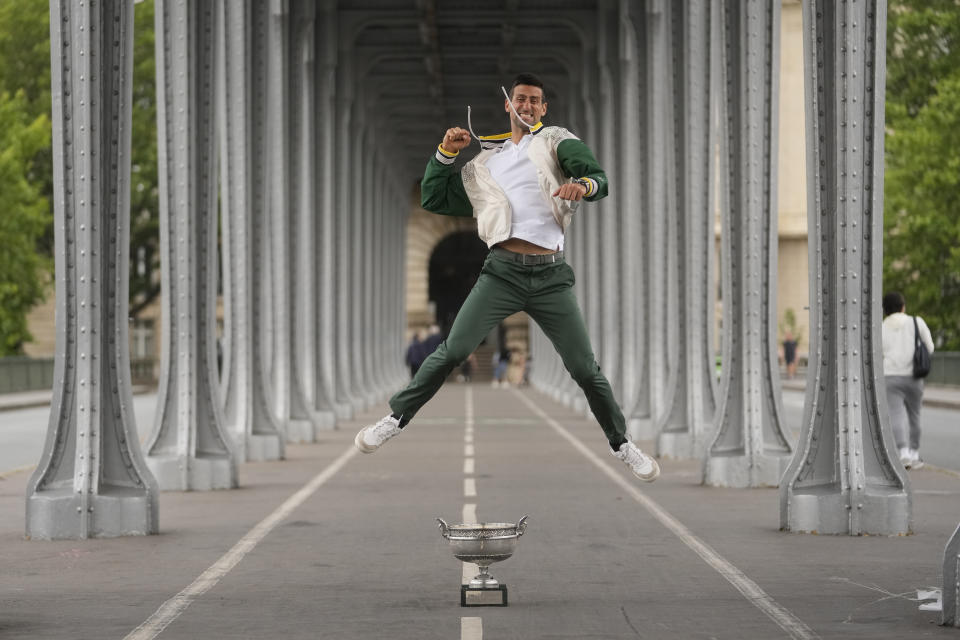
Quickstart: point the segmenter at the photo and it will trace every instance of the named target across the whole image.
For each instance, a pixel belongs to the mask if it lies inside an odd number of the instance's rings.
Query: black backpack
[[[914,316],[913,320],[915,331],[915,351],[913,359],[913,377],[918,378],[924,378],[930,373],[931,367],[931,356],[920,336],[916,316]]]

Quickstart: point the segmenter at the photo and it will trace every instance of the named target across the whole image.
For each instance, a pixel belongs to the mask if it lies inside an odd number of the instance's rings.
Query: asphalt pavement
[[[848,537],[793,534],[778,531],[779,498],[776,489],[720,489],[701,486],[698,461],[662,460],[663,476],[654,484],[639,483],[610,452],[596,423],[534,391],[448,383],[401,435],[372,455],[357,454],[352,444],[357,428],[385,414],[386,406],[377,406],[310,445],[288,445],[287,460],[242,464],[239,490],[205,492],[163,492],[160,498],[160,534],[146,537],[44,542],[23,539],[26,471],[0,477],[0,638],[411,638],[719,638],[957,638],[957,630],[938,626],[939,613],[918,610],[917,590],[940,586],[944,544],[957,526],[960,476],[933,470],[911,471],[914,498],[913,535]],[[529,525],[513,557],[490,568],[509,588],[510,605],[505,608],[460,608],[458,587],[466,573],[439,534],[435,518],[459,523],[473,509],[480,521],[514,521],[529,514]]]

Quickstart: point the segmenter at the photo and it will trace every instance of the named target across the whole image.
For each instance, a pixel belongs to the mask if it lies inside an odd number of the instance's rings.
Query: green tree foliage
[[[0,91],[0,216],[0,356],[21,354],[23,343],[31,339],[27,328],[26,317],[28,311],[43,298],[50,261],[36,250],[38,242],[51,222],[49,204],[40,192],[35,174],[35,163],[39,151],[50,146],[50,122],[46,115],[30,118],[25,92],[19,91],[14,95]]]
[[[26,329],[26,313],[43,298],[44,287],[52,281],[53,257],[51,110],[51,76],[48,2],[33,0],[0,0],[0,94],[3,98],[0,144],[3,165],[0,169],[0,355],[18,352],[30,337]],[[159,247],[154,30],[154,2],[136,3],[134,41],[130,255],[132,260],[130,287],[130,315],[136,315],[159,294]]]
[[[154,2],[141,2],[135,6],[135,28],[134,51],[131,192],[130,283],[130,315],[135,317],[160,294],[159,267],[159,227],[157,123],[155,78]]]
[[[885,236],[884,245],[884,290],[900,290],[907,299],[908,311],[925,317],[940,348],[960,350],[960,0],[890,0],[888,14],[886,122]]]

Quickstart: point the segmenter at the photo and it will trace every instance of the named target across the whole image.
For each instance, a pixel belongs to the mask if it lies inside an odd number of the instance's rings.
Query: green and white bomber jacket
[[[490,247],[511,237],[512,211],[506,195],[486,166],[486,161],[494,154],[498,153],[511,133],[492,136],[478,136],[482,151],[464,166],[461,172],[456,172],[453,165],[457,155],[445,151],[439,146],[434,156],[428,162],[421,185],[421,203],[424,210],[443,215],[476,216],[479,237]],[[583,179],[589,186],[585,197],[587,201],[599,200],[608,194],[607,177],[589,148],[565,128],[538,124],[532,129],[533,138],[528,147],[528,155],[537,170],[541,190],[546,200],[551,202],[554,217],[565,232],[572,218],[571,202],[551,195],[564,183],[570,182],[575,178]]]

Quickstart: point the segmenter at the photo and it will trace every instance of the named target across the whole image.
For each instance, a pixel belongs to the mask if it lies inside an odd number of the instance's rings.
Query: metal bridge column
[[[337,407],[335,400],[336,386],[336,320],[336,227],[337,215],[336,186],[337,182],[336,133],[337,118],[336,101],[336,69],[338,53],[338,25],[336,9],[327,5],[319,16],[320,34],[317,43],[319,62],[317,70],[317,84],[318,92],[317,117],[318,121],[316,145],[319,150],[317,180],[319,191],[315,241],[317,284],[317,323],[318,327],[317,358],[318,366],[315,395],[318,408],[332,411],[337,418],[347,413],[346,407]]]
[[[668,201],[666,192],[667,180],[666,172],[668,159],[664,152],[672,142],[669,132],[669,48],[670,44],[668,4],[665,0],[649,0],[646,9],[646,55],[647,103],[645,108],[646,172],[646,190],[644,206],[645,236],[646,245],[642,249],[646,256],[647,296],[644,306],[646,335],[641,336],[641,344],[646,352],[646,379],[649,386],[641,392],[641,404],[646,394],[648,413],[631,421],[631,436],[636,439],[652,439],[656,437],[657,418],[665,412],[668,370],[667,287],[667,252],[668,234],[666,226]]]
[[[352,356],[351,297],[353,293],[351,285],[354,251],[350,229],[355,205],[351,183],[352,166],[350,159],[357,143],[356,124],[352,116],[353,100],[352,64],[345,43],[341,42],[339,47],[335,98],[337,115],[335,171],[336,208],[335,217],[335,257],[334,264],[336,299],[334,305],[336,313],[335,339],[336,349],[336,372],[335,381],[337,417],[349,420],[358,406],[351,383]]]
[[[133,3],[129,1],[84,4],[51,2],[52,99],[56,278],[56,352],[53,392],[47,438],[39,464],[27,484],[26,536],[39,539],[66,539],[157,533],[157,485],[142,459],[132,409],[128,337],[129,201]]]
[[[183,491],[233,488],[237,486],[235,456],[230,447],[219,402],[219,376],[216,349],[217,235],[215,96],[216,3],[188,5],[168,0],[156,2],[156,35],[160,232],[162,255],[163,356],[155,424],[146,445],[147,461],[161,489]]]
[[[620,179],[622,169],[616,160],[622,140],[619,129],[622,114],[618,113],[619,101],[618,91],[622,89],[619,65],[619,28],[617,7],[610,8],[602,6],[598,10],[596,55],[598,60],[600,135],[598,139],[589,141],[597,148],[600,163],[607,173],[611,186],[608,196],[592,206],[595,210],[587,215],[597,216],[599,229],[598,260],[600,279],[597,294],[601,311],[598,328],[601,341],[594,346],[597,359],[617,398],[622,397],[622,348],[621,333],[622,321],[621,292],[626,281],[621,258],[622,211],[619,206],[623,183]]]
[[[292,297],[291,313],[292,321],[291,419],[311,422],[314,440],[317,430],[334,428],[335,416],[325,394],[319,394],[320,365],[318,353],[319,313],[317,230],[322,213],[317,196],[317,126],[318,110],[316,87],[317,83],[316,10],[313,0],[292,0],[290,10],[290,125],[291,165],[290,180],[291,196],[290,255],[289,268]]]
[[[671,4],[674,61],[673,96],[674,169],[671,183],[676,204],[676,234],[678,246],[674,285],[678,300],[678,324],[677,358],[672,359],[676,383],[670,387],[668,410],[658,421],[657,451],[659,455],[677,458],[701,458],[712,431],[715,406],[715,378],[710,326],[714,315],[712,266],[714,234],[712,201],[713,189],[713,154],[711,116],[711,79],[709,55],[712,30],[712,4],[692,2]]]
[[[724,281],[723,296],[725,341],[721,390],[716,416],[717,432],[709,450],[704,472],[704,484],[739,487],[776,486],[792,452],[782,428],[783,414],[776,350],[776,309],[775,298],[777,233],[775,172],[780,19],[780,2],[765,3],[742,0],[726,0],[723,47],[726,78],[726,172],[724,188],[728,191],[724,217]]]
[[[643,178],[641,158],[643,147],[643,114],[641,98],[642,66],[641,50],[638,44],[638,21],[641,29],[643,24],[643,15],[631,15],[631,3],[627,0],[620,0],[617,22],[620,26],[619,64],[620,72],[618,83],[620,87],[619,125],[621,142],[619,150],[620,184],[615,187],[620,195],[619,204],[620,223],[619,236],[621,257],[620,262],[623,277],[617,279],[620,283],[622,342],[622,374],[620,402],[627,424],[628,433],[632,431],[631,425],[642,416],[640,403],[641,387],[645,380],[645,351],[640,347],[646,320],[642,307],[646,289],[643,243],[641,218],[644,214],[643,199]]]
[[[960,627],[960,526],[958,526],[945,547],[942,571],[943,579],[941,625]]]
[[[271,460],[283,457],[283,438],[267,405],[266,379],[261,352],[261,327],[263,292],[259,255],[262,232],[261,214],[265,185],[262,157],[264,152],[263,133],[265,125],[261,96],[265,94],[262,47],[254,47],[253,1],[224,3],[223,80],[219,86],[222,117],[217,117],[221,147],[221,197],[222,201],[224,300],[225,317],[223,375],[221,390],[225,422],[237,445],[239,460]]]
[[[811,349],[803,423],[798,450],[781,484],[781,527],[786,530],[855,535],[909,533],[911,526],[911,496],[908,479],[896,457],[896,449],[887,417],[882,365],[881,312],[882,282],[884,95],[886,2],[830,2],[810,0],[804,4],[809,229],[811,277]]]
[[[268,160],[267,172],[268,200],[266,212],[269,245],[266,249],[270,267],[263,272],[269,276],[271,292],[269,309],[270,329],[271,398],[274,415],[287,442],[313,442],[314,427],[298,380],[293,343],[296,338],[295,306],[294,299],[302,292],[295,292],[298,244],[298,233],[294,212],[297,203],[290,190],[298,183],[293,177],[296,171],[291,152],[294,138],[292,85],[294,81],[290,51],[291,35],[289,5],[286,0],[270,0],[267,20],[266,49],[267,76],[266,81],[267,144]]]

